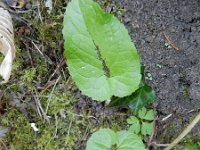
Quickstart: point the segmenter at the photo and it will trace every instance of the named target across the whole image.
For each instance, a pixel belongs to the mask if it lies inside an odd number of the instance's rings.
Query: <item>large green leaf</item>
[[[121,131],[117,133],[118,135],[117,150],[145,150],[144,144],[143,143],[141,139],[142,138],[140,138],[135,134],[131,133],[127,131]]]
[[[94,133],[87,142],[87,145],[86,150],[110,150],[111,147],[115,144],[118,139],[117,135],[113,130],[109,129],[100,129],[100,130]]]
[[[63,32],[65,43],[64,42],[65,51],[65,55],[67,59],[67,63],[69,71],[73,79],[78,87],[82,92],[84,94],[91,97],[95,100],[101,100],[101,101],[109,99],[113,96],[122,97],[130,95],[136,90],[138,89],[141,78],[139,57],[137,53],[136,49],[129,36],[128,33],[123,24],[120,23],[117,18],[110,14],[104,12],[97,3],[90,0],[73,0],[68,4],[64,18],[64,25]]]
[[[86,150],[111,150],[114,148],[117,150],[145,150],[144,144],[143,143],[141,139],[135,134],[131,133],[127,131],[123,131],[117,132],[117,133],[110,129],[100,129],[100,130],[92,134],[92,135],[87,142]]]

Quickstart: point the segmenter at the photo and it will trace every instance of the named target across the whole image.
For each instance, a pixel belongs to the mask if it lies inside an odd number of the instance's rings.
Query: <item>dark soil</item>
[[[200,0],[126,0],[97,0],[106,10],[113,13],[119,17],[128,29],[140,55],[142,64],[145,66],[145,74],[152,74],[152,80],[145,81],[152,86],[156,92],[156,99],[154,102],[154,108],[156,116],[158,117],[156,125],[156,134],[155,141],[158,143],[171,143],[174,138],[179,135],[182,131],[193,119],[200,108],[200,63],[199,59],[200,55]],[[77,141],[74,150],[84,150],[88,138],[95,128],[104,127],[109,127],[113,128],[114,121],[117,120],[117,124],[123,129],[128,112],[114,108],[107,108],[105,103],[95,102],[84,96],[74,87],[69,87],[69,84],[64,84],[66,89],[70,89],[77,100],[73,109],[76,114],[91,116],[95,118],[89,118],[88,129],[82,129],[86,132],[82,136],[82,140]],[[27,35],[17,35],[20,39],[18,46],[23,43],[24,39],[35,38],[38,40],[38,46],[42,40],[45,48],[44,53],[46,57],[51,59],[52,63],[45,59],[46,63],[45,68],[47,68],[45,75],[39,74],[33,85],[40,91],[39,86],[44,87],[51,75],[59,64],[63,57],[63,41],[61,33],[62,23],[61,21],[58,28],[60,31],[52,30],[52,37],[45,36],[38,39],[39,35],[29,34],[24,31]],[[32,65],[34,67],[39,65],[37,62],[32,64],[27,55],[27,51],[23,58],[27,57],[21,64],[21,69],[28,68]],[[200,135],[200,123],[192,131],[188,137],[194,139],[199,139]],[[167,42],[163,36],[163,32],[179,50],[165,46]],[[60,0],[59,5],[58,12],[63,11],[67,2]],[[38,56],[38,52],[32,48],[30,55],[35,60]],[[46,10],[41,9],[44,17],[47,21],[46,24],[52,21],[50,17],[44,15]],[[25,21],[34,17],[25,14]],[[61,74],[59,70],[52,79],[57,79],[56,77]],[[30,41],[26,42],[25,47],[31,47]],[[64,68],[68,79],[68,75],[65,64],[60,70]],[[19,79],[14,78],[10,81],[16,83]],[[36,17],[38,22],[37,11],[32,12]],[[37,30],[33,27],[41,36],[43,32],[39,33],[40,25]],[[43,31],[46,33],[52,27],[49,27]],[[122,14],[118,14],[117,9],[122,10]],[[50,44],[58,40],[55,46]],[[16,23],[16,28],[21,25]],[[28,88],[24,91],[28,94]],[[22,50],[26,50],[26,48],[21,47]],[[42,63],[44,58],[40,58]],[[171,114],[171,117],[165,118]],[[64,83],[68,81],[62,80]],[[14,19],[18,18],[15,15]],[[53,38],[56,34],[56,39]],[[29,25],[22,25],[25,27]],[[59,33],[57,37],[56,33]],[[17,33],[22,33],[18,31]]]
[[[160,1],[156,0],[130,0],[128,1],[117,1],[116,3],[126,10],[124,14],[123,13],[122,19],[128,29],[131,36],[140,54],[142,63],[146,68],[146,73],[152,73],[153,81],[146,81],[155,89],[157,97],[154,103],[155,109],[158,117],[156,142],[161,143],[166,143],[171,142],[173,138],[180,134],[183,129],[194,117],[199,110],[200,106],[200,60],[199,62],[200,55],[200,0],[165,0]],[[166,41],[162,34],[165,33],[179,50],[175,50],[174,48],[167,48],[165,45]],[[191,137],[198,140],[200,136],[200,123],[192,130]],[[170,118],[165,121],[161,120],[168,115],[173,114]]]
[[[127,27],[141,57],[141,61],[145,68],[145,72],[151,74],[154,80],[150,81],[145,81],[153,87],[156,92],[157,97],[154,103],[154,109],[158,118],[156,130],[157,132],[155,140],[158,143],[169,143],[182,132],[182,131],[191,121],[199,110],[200,106],[200,63],[199,59],[200,55],[200,1],[194,0],[189,1],[185,0],[182,1],[178,0],[167,0],[163,1],[153,0],[148,1],[146,0],[116,0],[106,5],[106,10],[111,10],[117,7],[125,11],[120,18],[125,25]],[[199,139],[200,135],[200,124],[198,124],[187,137],[194,139]],[[163,35],[163,32],[179,50],[173,48],[169,48],[165,46],[167,42]],[[164,118],[170,115],[172,116],[165,120]],[[83,103],[79,101],[80,107]]]

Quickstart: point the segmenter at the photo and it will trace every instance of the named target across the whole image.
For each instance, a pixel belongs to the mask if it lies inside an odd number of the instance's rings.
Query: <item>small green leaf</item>
[[[199,145],[198,147],[195,143],[194,145],[189,145],[184,148],[181,148],[181,150],[199,150]]]
[[[134,116],[131,116],[131,117],[127,119],[128,124],[132,125],[130,126],[128,131],[131,133],[133,133],[138,134],[140,131],[140,123],[138,119]]]
[[[126,97],[122,98],[113,97],[111,100],[111,101],[108,106],[110,107],[115,106],[121,106],[128,107],[128,106],[135,112],[136,112],[141,108],[145,106],[147,104],[151,103],[155,98],[155,93],[153,89],[149,86],[145,84],[142,82],[144,85],[142,86],[136,91],[131,95]]]
[[[153,128],[153,123],[142,122],[141,131],[142,135],[151,135]]]
[[[153,121],[154,119],[154,114],[153,110],[149,110],[149,112],[148,110],[144,118],[141,118],[149,121]]]
[[[135,134],[131,133],[127,131],[121,131],[116,133],[118,134],[117,150],[145,150],[145,147],[141,139],[142,138],[140,138]]]
[[[144,107],[138,111],[138,117],[145,120],[150,121],[152,121],[154,118],[154,114],[153,110],[150,110],[146,111],[148,110]]]
[[[140,131],[141,129],[139,121],[138,123],[131,125],[128,130],[131,134],[132,133],[138,134]]]
[[[148,110],[144,107],[142,108],[138,111],[138,117],[142,119],[144,119],[147,111]]]
[[[153,89],[149,86],[147,85],[145,85],[141,87],[135,92],[133,94],[131,97],[132,97],[132,99],[129,103],[129,107],[134,111],[137,112],[140,108],[144,107],[147,104],[151,103],[155,98],[155,93]]]
[[[168,46],[170,45],[167,43],[165,43],[166,48]]]
[[[121,98],[117,97],[112,97],[110,103],[109,102],[108,107],[119,106],[128,107],[129,102],[131,101],[130,96],[125,97]]]
[[[100,129],[100,130],[92,134],[92,135],[87,142],[87,145],[86,150],[110,150],[111,146],[114,146],[112,145],[116,144],[117,138],[118,138],[116,133],[113,130],[109,129]]]
[[[140,82],[141,78],[140,69],[140,62],[139,57],[137,51],[128,34],[128,32],[124,26],[117,18],[110,14],[104,12],[97,3],[90,0],[72,0],[67,6],[63,24],[64,26],[63,30],[65,53],[67,60],[68,69],[72,78],[82,93],[90,97],[95,100],[103,101],[109,99],[113,96],[122,97],[130,95],[138,89]]]
[[[134,124],[140,121],[134,116],[132,116],[127,119],[128,124]]]
[[[162,68],[162,65],[158,64],[155,65],[159,68]]]

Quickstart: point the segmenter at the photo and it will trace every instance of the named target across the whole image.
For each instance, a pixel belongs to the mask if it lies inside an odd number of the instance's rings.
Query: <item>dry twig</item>
[[[52,78],[56,73],[65,63],[65,58],[63,57],[60,62],[57,66],[54,72],[52,73],[54,74],[51,74],[47,82],[48,85],[48,81],[49,83]]]
[[[167,35],[163,32],[162,33],[163,37],[164,37],[170,46],[177,50],[179,50],[179,48],[174,45]]]
[[[169,150],[173,148],[175,146],[189,133],[200,120],[200,111],[197,116],[195,118],[183,131],[167,148],[163,149],[165,150]]]
[[[2,148],[2,150],[8,150],[8,149],[5,143],[0,139],[0,150]],[[4,147],[2,147],[2,146],[3,146]]]
[[[60,80],[60,76],[59,76],[54,85],[52,90],[48,99],[48,101],[45,113],[47,114],[48,110],[52,97],[54,91],[59,80]]]
[[[40,102],[38,93],[36,89],[37,88],[34,88],[35,92],[35,94],[32,94],[35,100],[36,105],[38,113],[40,116],[41,117],[45,118],[43,119],[46,120],[49,124],[49,119],[47,115],[44,111],[42,107]]]

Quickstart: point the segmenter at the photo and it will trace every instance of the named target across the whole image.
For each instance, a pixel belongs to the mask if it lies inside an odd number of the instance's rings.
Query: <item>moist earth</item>
[[[157,120],[155,132],[156,132],[155,138],[154,140],[158,143],[171,143],[173,139],[179,135],[182,131],[193,119],[199,110],[200,106],[200,63],[199,59],[200,55],[200,0],[165,0],[160,1],[156,0],[114,0],[114,1],[107,3],[105,9],[108,11],[118,9],[123,11],[122,16],[118,16],[128,29],[129,34],[134,42],[139,54],[141,58],[141,62],[145,67],[145,75],[152,75],[152,80],[146,80],[146,82],[152,86],[156,93],[156,99],[154,102],[154,108]],[[91,109],[98,114],[103,111],[94,110],[97,108],[105,109],[103,105],[99,103],[93,102],[88,105],[88,102],[83,97],[76,106],[76,107],[84,108],[81,106],[91,106]],[[200,124],[197,124],[190,134],[186,137],[190,139],[198,140],[200,136]],[[162,34],[166,35],[178,50],[175,48],[166,46],[168,42]]]
[[[126,11],[122,16],[122,21],[127,27],[140,55],[142,64],[146,67],[145,72],[152,74],[152,80],[147,81],[154,89],[157,95],[154,104],[155,111],[158,118],[157,125],[157,132],[156,141],[159,143],[167,143],[172,142],[173,138],[180,134],[185,127],[189,124],[199,110],[200,106],[200,63],[199,59],[200,55],[200,0],[161,0],[163,1],[155,0],[137,0],[121,1],[119,0],[114,2]],[[200,135],[200,124],[197,124],[190,134],[189,137],[193,139],[199,139]],[[171,41],[179,50],[165,46],[167,42],[166,38],[164,38],[163,34],[167,35]],[[165,120],[168,115],[172,116]]]
[[[199,59],[200,55],[200,0],[132,0],[96,0],[109,12],[111,12],[118,16],[128,29],[130,35],[135,44],[136,47],[141,58],[141,62],[145,67],[146,82],[152,86],[156,93],[156,99],[154,102],[155,118],[157,118],[155,132],[155,137],[154,141],[158,143],[171,143],[173,139],[179,135],[182,131],[192,120],[198,112],[200,108],[200,63]],[[86,142],[92,132],[94,132],[94,128],[102,124],[102,127],[107,127],[112,126],[118,118],[117,124],[124,130],[124,124],[128,115],[127,110],[115,108],[107,108],[105,103],[96,102],[87,97],[82,95],[75,87],[75,91],[71,90],[78,101],[74,106],[73,110],[78,114],[90,116],[89,121],[90,129],[84,129],[85,133],[84,135],[80,135],[83,139],[76,142],[74,150],[85,150]],[[199,122],[188,136],[191,139],[198,140],[200,136],[200,124]],[[57,62],[59,62],[54,57],[58,55],[62,57],[62,49],[60,53],[56,52],[51,54],[48,49],[48,56]],[[179,50],[177,50],[173,47],[166,46],[169,41],[162,35],[166,35],[170,40]],[[28,59],[24,59],[23,63],[29,66]],[[66,1],[58,1],[65,6]],[[66,7],[61,5],[58,9]],[[62,47],[62,41],[58,45]],[[50,69],[49,74],[50,77],[52,69]],[[56,68],[50,65],[49,68]],[[38,57],[38,54],[32,58]],[[70,88],[68,83],[67,88]],[[48,37],[46,41],[49,41]]]

